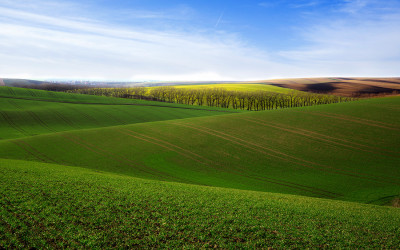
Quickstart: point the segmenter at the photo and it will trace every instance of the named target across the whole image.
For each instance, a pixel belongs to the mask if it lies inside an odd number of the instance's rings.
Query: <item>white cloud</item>
[[[398,76],[400,65],[400,9],[386,9],[381,6],[373,6],[376,8],[370,8],[369,4],[376,4],[376,1],[350,1],[339,11],[344,11],[350,14],[325,21],[321,21],[319,25],[309,27],[302,31],[304,39],[309,42],[309,46],[305,46],[292,50],[279,53],[289,60],[300,62],[309,67],[320,69],[323,74],[332,75],[389,76]]]
[[[346,0],[345,3],[345,4],[340,10],[340,11],[347,12],[353,14],[354,14],[365,8],[365,7],[373,1],[369,0]]]
[[[22,0],[0,0],[0,77],[49,78],[81,78],[141,80],[254,80],[271,78],[292,77],[362,75],[366,76],[377,75],[396,75],[400,66],[400,36],[397,27],[400,27],[400,16],[394,12],[365,16],[357,14],[357,18],[337,19],[322,22],[317,26],[310,26],[303,30],[303,38],[309,45],[282,52],[269,52],[250,46],[236,34],[221,31],[193,29],[189,31],[166,29],[162,30],[132,24],[123,26],[85,15],[82,6],[54,1],[36,1],[33,12],[22,5],[30,1]],[[142,19],[170,19],[171,14],[160,12],[137,11],[132,14]],[[194,12],[189,8],[184,6],[177,9],[183,13]],[[356,11],[360,14],[365,6]]]
[[[216,33],[196,31],[189,32],[161,31],[153,29],[145,29],[134,26],[123,27],[95,20],[51,15],[51,13],[44,14],[39,12],[33,13],[23,9],[3,5],[0,9],[0,54],[3,58],[0,62],[0,73],[2,77],[30,76],[30,78],[87,78],[92,77],[110,79],[158,80],[238,80],[261,79],[283,74],[289,69],[293,71],[293,67],[286,66],[268,61],[266,52],[247,46],[235,35],[222,32]]]
[[[74,18],[57,17],[8,8],[0,7],[1,18],[0,25],[0,53],[2,57],[0,64],[2,77],[21,75],[30,76],[34,78],[55,77],[65,78],[69,77],[80,78],[86,78],[94,76],[112,79],[168,79],[191,80],[234,79],[263,77],[263,72],[268,70],[268,63],[262,60],[263,52],[243,46],[240,40],[228,34],[181,33],[168,31],[146,30],[135,27],[123,28],[93,20],[78,20]]]

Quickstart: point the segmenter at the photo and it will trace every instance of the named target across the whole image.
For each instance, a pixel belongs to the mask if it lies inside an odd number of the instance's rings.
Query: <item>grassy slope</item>
[[[42,161],[84,167],[152,179],[175,181],[195,184],[312,196],[380,204],[384,204],[400,194],[400,154],[398,146],[400,125],[399,104],[400,98],[394,97],[322,106],[218,116],[112,127],[103,129],[82,130],[70,132],[30,137],[22,139],[4,141],[0,143],[0,158],[23,159],[35,161]]]
[[[199,186],[147,180],[78,168],[49,164],[0,159],[0,174],[8,178],[0,178],[0,247],[10,248],[43,247],[58,248],[63,247],[84,248],[135,247],[215,247],[225,248],[240,247],[311,248],[322,247],[345,248],[397,248],[400,243],[400,210],[395,208],[278,194]]]
[[[30,136],[40,134],[71,130],[103,127],[110,126],[164,120],[224,114],[217,109],[194,108],[187,106],[165,103],[157,103],[158,106],[150,106],[155,103],[143,101],[72,94],[18,88],[0,87],[0,139],[6,139]],[[147,106],[135,105],[118,105],[121,104],[144,104]]]
[[[11,117],[8,122],[0,121],[2,137],[12,138],[21,137],[10,125],[18,125],[31,133],[44,134],[0,141],[0,159],[0,171],[0,190],[0,247],[122,247],[126,246],[161,247],[279,247],[286,248],[303,247],[396,248],[400,243],[400,211],[395,208],[279,194],[239,190],[248,189],[384,204],[400,193],[399,147],[400,113],[398,97],[304,108],[153,122],[148,121],[180,118],[197,115],[211,115],[205,111],[190,110],[184,114],[178,109],[161,108],[155,107],[144,109],[140,106],[72,104],[60,103],[60,97],[46,97],[56,102],[1,98],[1,111]],[[111,99],[76,95],[76,97],[66,95],[64,101],[82,102],[81,97],[96,103],[101,99],[107,104]],[[238,188],[230,189],[175,183],[180,182]],[[44,92],[34,92],[28,99],[43,99]],[[90,128],[130,123],[149,122],[104,128]],[[69,132],[49,133],[69,129],[81,129]],[[97,122],[90,123],[88,117],[94,117]],[[150,179],[167,180],[176,182],[162,182]],[[43,163],[37,161],[58,163],[62,165]],[[65,165],[81,166],[86,168],[69,167]],[[139,179],[130,176],[144,177],[149,179]],[[24,159],[32,161],[21,161],[12,159]]]

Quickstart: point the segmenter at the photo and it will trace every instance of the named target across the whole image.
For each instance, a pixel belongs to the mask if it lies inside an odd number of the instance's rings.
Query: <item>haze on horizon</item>
[[[0,0],[0,77],[40,79],[59,78],[79,79],[144,81],[148,80],[189,81],[257,80],[276,78],[334,76],[378,76],[382,77],[399,76],[400,62],[400,0],[381,1],[377,0],[300,0],[218,1],[206,0],[202,1],[120,0],[73,0],[69,1],[61,0]]]

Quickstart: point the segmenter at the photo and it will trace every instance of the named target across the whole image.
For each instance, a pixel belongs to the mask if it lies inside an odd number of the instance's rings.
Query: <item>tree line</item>
[[[229,108],[256,111],[276,109],[317,105],[351,101],[355,98],[295,91],[290,91],[287,93],[278,93],[266,91],[259,91],[255,92],[245,91],[232,91],[221,88],[204,88],[200,89],[194,88],[179,88],[167,86],[155,87],[149,88],[141,87],[119,88],[96,88],[71,90],[67,92],[105,96],[124,98],[141,99],[191,105],[195,105],[215,107]]]

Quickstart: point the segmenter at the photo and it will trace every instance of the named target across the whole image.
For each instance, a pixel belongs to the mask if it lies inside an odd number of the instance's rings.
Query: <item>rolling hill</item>
[[[335,77],[329,78],[303,78],[283,79],[262,81],[256,82],[259,83],[269,84],[276,86],[297,90],[317,93],[332,94],[342,96],[362,97],[391,95],[391,94],[400,92],[400,78],[365,78],[357,77],[353,78]]]
[[[0,159],[0,174],[8,177],[0,179],[0,246],[7,248],[179,248],[375,248],[397,248],[400,243],[399,231],[400,217],[399,209],[395,208],[290,195],[200,186],[141,179],[80,168],[43,163]]]
[[[48,82],[44,81],[33,80],[27,79],[22,79],[4,78],[0,78],[0,86],[20,87],[27,86],[31,86],[44,84],[48,84]]]
[[[46,133],[52,133],[61,131],[102,127],[125,124],[183,118],[200,116],[217,115],[236,111],[229,111],[216,108],[196,107],[184,105],[177,105],[168,103],[150,102],[146,101],[103,97],[37,90],[18,88],[4,87],[0,87],[0,123],[3,127],[0,131],[0,139],[6,139],[36,135]]]
[[[252,91],[263,90],[281,93],[286,93],[290,90],[302,91],[316,93],[337,95],[347,97],[360,97],[381,96],[392,95],[400,92],[400,77],[385,78],[379,77],[320,77],[318,78],[298,78],[278,79],[251,81],[221,82],[172,82],[158,83],[154,86],[172,86],[180,88],[209,88],[222,87],[229,90],[241,90]]]
[[[143,101],[0,87],[0,173],[8,178],[0,179],[0,246],[7,247],[134,247],[264,247],[286,248],[311,247],[361,248],[370,247],[397,247],[400,243],[400,209],[378,205],[393,205],[400,198],[400,153],[399,142],[400,120],[400,97],[377,98],[344,103],[257,112],[230,113],[215,109]]]
[[[175,110],[167,117],[168,112],[140,107],[139,111],[129,106],[116,107],[112,106],[78,107],[82,115],[73,110],[63,107],[55,109],[59,114],[47,107],[21,114],[18,121],[18,113],[6,113],[9,118],[5,134],[12,135],[9,131],[19,132],[32,129],[32,133],[45,134],[18,139],[0,141],[0,158],[33,160],[96,169],[145,178],[259,191],[275,192],[383,204],[400,194],[400,179],[398,139],[400,119],[398,107],[400,97],[383,99],[374,99],[348,103],[240,114],[220,115],[186,119],[190,114],[206,115],[213,111],[193,111],[185,108],[179,116]],[[94,128],[96,123],[87,118],[89,114],[104,123],[100,128]],[[63,127],[73,131],[63,133]],[[113,125],[124,125],[104,128]]]

